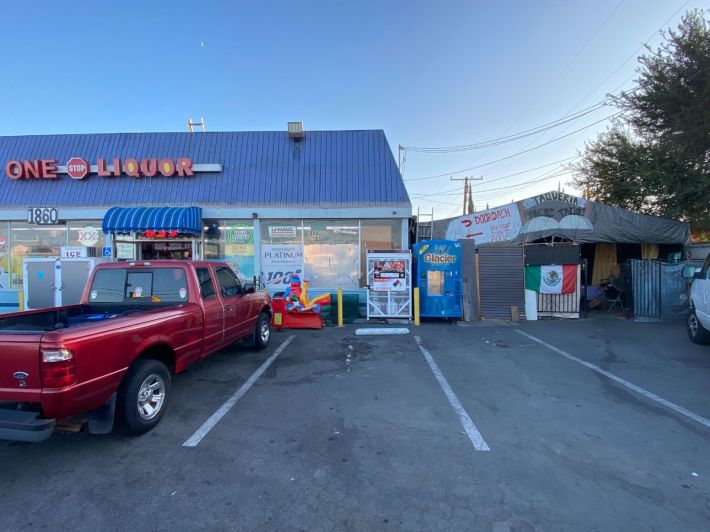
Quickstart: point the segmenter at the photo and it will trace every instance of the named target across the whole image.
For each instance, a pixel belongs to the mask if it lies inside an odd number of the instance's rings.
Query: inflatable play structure
[[[282,296],[272,298],[273,315],[272,324],[275,328],[322,328],[324,324],[323,314],[327,314],[330,310],[331,301],[330,294],[323,294],[310,299],[308,295],[309,280],[300,280],[299,274],[293,274],[289,286]]]

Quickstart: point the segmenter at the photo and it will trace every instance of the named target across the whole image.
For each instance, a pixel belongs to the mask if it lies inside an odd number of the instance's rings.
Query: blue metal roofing
[[[82,157],[94,165],[97,159],[129,159],[190,157],[194,163],[222,163],[222,173],[197,173],[192,177],[100,177],[93,173],[80,181],[61,174],[57,179],[10,179],[6,176],[0,177],[0,208],[22,208],[38,204],[65,207],[180,205],[255,207],[412,207],[383,130],[356,130],[352,131],[308,131],[300,142],[290,140],[286,131],[243,132],[82,134],[0,137],[0,162],[3,170],[9,160],[56,159],[61,166],[72,157]]]
[[[103,218],[102,229],[106,233],[127,233],[150,230],[167,231],[175,230],[184,234],[200,235],[202,230],[202,217],[201,208],[197,207],[111,207]]]

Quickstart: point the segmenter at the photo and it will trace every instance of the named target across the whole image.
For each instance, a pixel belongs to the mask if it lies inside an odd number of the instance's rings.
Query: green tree
[[[623,113],[608,130],[586,145],[581,162],[574,166],[576,185],[584,190],[590,198],[637,211],[688,221],[696,234],[710,230],[710,30],[702,12],[694,9],[685,15],[677,29],[664,32],[664,43],[654,52],[650,50],[639,58],[637,88],[613,98]]]

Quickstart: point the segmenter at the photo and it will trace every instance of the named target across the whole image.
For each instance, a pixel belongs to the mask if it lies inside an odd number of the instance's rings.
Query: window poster
[[[234,271],[241,280],[251,280],[255,274],[254,269],[254,229],[252,224],[242,223],[226,225],[225,236],[225,243],[224,260]]]
[[[407,291],[408,288],[405,283],[406,269],[406,265],[404,260],[379,260],[373,262],[373,285],[372,289],[376,291]]]
[[[303,244],[274,244],[262,243],[261,248],[261,265],[262,285],[267,288],[279,290],[285,289],[287,285],[291,282],[291,276],[295,273],[301,273],[303,269]]]

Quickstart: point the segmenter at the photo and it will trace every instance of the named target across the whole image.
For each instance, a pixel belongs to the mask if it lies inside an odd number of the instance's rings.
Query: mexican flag
[[[573,264],[571,265],[547,265],[525,266],[525,286],[527,289],[542,293],[551,294],[561,294],[574,293],[576,288],[577,280],[577,271],[578,265]]]

